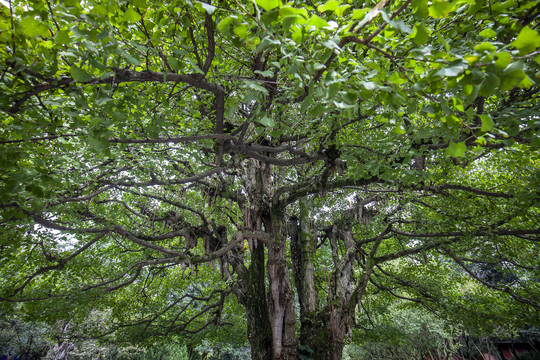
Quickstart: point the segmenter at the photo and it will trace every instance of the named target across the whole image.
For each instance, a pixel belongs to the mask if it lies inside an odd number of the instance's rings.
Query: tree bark
[[[249,340],[251,347],[252,360],[271,360],[273,352],[272,349],[272,333],[269,316],[265,280],[265,253],[263,244],[254,245],[251,254],[251,264],[247,274],[246,288],[247,292],[243,304],[246,310],[248,340]]]
[[[311,295],[306,293],[304,284],[304,302],[311,307],[301,306],[300,354],[315,360],[341,360],[346,337],[350,330],[354,317],[354,297],[352,273],[354,263],[356,259],[354,243],[350,230],[342,224],[333,226],[329,234],[328,234],[332,250],[332,256],[334,263],[334,270],[329,281],[326,306],[315,312],[315,306],[308,300]],[[344,244],[345,252],[343,256],[339,257],[338,240]],[[305,271],[305,277],[309,276],[310,267],[307,263],[304,267]],[[311,244],[306,241],[304,251],[307,255],[306,250],[310,249]],[[304,256],[304,259],[309,259],[309,256]]]
[[[298,359],[298,354],[296,334],[295,300],[289,276],[289,271],[286,260],[286,239],[287,233],[286,224],[281,211],[275,210],[272,212],[271,223],[268,227],[272,229],[273,238],[268,247],[268,272],[270,296],[269,297],[269,309],[270,321],[272,329],[273,351],[274,360],[294,360]]]
[[[61,335],[59,337],[58,341],[50,351],[46,358],[53,360],[67,360],[69,353],[73,348],[73,342],[71,342],[67,336],[69,331],[71,327],[71,323],[66,323],[63,327],[61,331]]]

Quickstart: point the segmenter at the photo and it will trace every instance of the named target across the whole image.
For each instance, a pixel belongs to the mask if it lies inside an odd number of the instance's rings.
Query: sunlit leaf
[[[340,2],[336,0],[331,0],[329,1],[328,1],[324,4],[317,7],[317,10],[320,12],[330,11],[334,12],[340,4]]]
[[[126,20],[130,22],[138,22],[141,20],[142,16],[136,11],[133,8],[129,7],[127,11],[126,11],[124,15]]]
[[[465,154],[467,147],[464,142],[454,143],[456,142],[450,142],[446,152],[447,155],[453,157],[463,157]]]
[[[276,8],[281,6],[281,1],[279,0],[256,0],[257,5],[261,7],[267,11],[270,11]]]
[[[511,44],[520,51],[521,54],[526,54],[532,52],[540,47],[540,34],[538,31],[528,28],[530,27],[525,26],[520,32],[517,37]]]
[[[25,17],[20,21],[19,25],[21,26],[23,34],[30,37],[50,37],[49,29],[41,22],[37,20],[32,17]]]
[[[431,17],[438,18],[443,18],[445,17],[449,14],[453,7],[452,3],[449,1],[438,0],[434,0],[430,6],[429,7],[429,14]]]
[[[481,131],[483,132],[487,132],[491,131],[494,127],[494,123],[490,115],[486,114],[481,114],[483,115],[479,115],[482,124],[481,127]]]

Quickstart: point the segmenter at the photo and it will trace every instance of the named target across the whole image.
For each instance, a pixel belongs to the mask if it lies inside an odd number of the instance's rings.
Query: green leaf
[[[512,57],[510,53],[506,52],[498,52],[496,55],[496,59],[495,66],[500,69],[503,69],[507,67],[512,61]]]
[[[492,52],[496,51],[496,47],[492,44],[487,42],[482,42],[484,43],[479,44],[474,47],[475,50],[479,52]]]
[[[461,99],[457,98],[453,98],[452,101],[452,102],[454,106],[458,111],[463,112],[464,110],[463,101]]]
[[[327,98],[330,99],[332,99],[337,93],[340,87],[340,84],[338,83],[333,83],[327,88],[325,93]]]
[[[323,106],[325,105],[318,103],[315,107],[310,110],[309,115],[312,118],[317,118],[321,115],[326,111],[326,106]]]
[[[102,140],[91,135],[88,135],[88,136],[87,140],[89,144],[94,150],[99,151],[103,149],[106,146]]]
[[[268,95],[268,90],[254,81],[247,81],[246,83],[247,87],[251,89],[265,94],[266,95]]]
[[[104,16],[108,14],[108,11],[106,7],[100,4],[94,4],[92,10],[93,13],[99,16]]]
[[[404,34],[409,35],[413,33],[413,29],[407,25],[404,21],[400,20],[395,20],[394,22],[393,20],[393,25],[398,29]]]
[[[173,57],[172,57],[168,59],[168,62],[172,69],[175,70],[181,70],[182,68],[183,67],[181,62],[177,59]]]
[[[406,131],[404,127],[400,124],[401,125],[396,126],[393,130],[395,133],[401,135],[406,133]]]
[[[131,3],[138,8],[143,8],[143,9],[147,7],[147,1],[145,0],[131,0]]]
[[[313,26],[317,28],[323,28],[328,26],[328,22],[320,17],[316,15],[312,15],[306,24],[306,26]]]
[[[501,75],[501,91],[507,91],[511,89],[523,81],[526,76],[523,70],[524,64],[525,63],[521,60],[514,62],[507,66],[503,71]]]
[[[350,8],[353,7],[350,5],[342,5],[338,7],[334,12],[337,16],[342,17],[345,12]]]
[[[281,17],[292,16],[297,15],[300,13],[299,10],[289,5],[285,5],[279,9],[279,13]]]
[[[482,84],[481,89],[480,87],[479,95],[486,97],[488,97],[494,94],[498,89],[500,85],[501,80],[498,76],[490,72]]]
[[[365,82],[367,81],[360,81],[360,84],[367,90],[373,90],[377,88],[378,86],[377,84],[371,81]]]
[[[142,16],[132,8],[131,7],[125,12],[124,16],[127,21],[133,23],[138,22],[141,20]]]
[[[458,61],[460,62],[455,63],[449,67],[438,70],[435,74],[435,76],[448,77],[452,77],[457,76],[462,73],[462,72],[468,68],[468,64],[465,62]]]
[[[279,16],[283,17],[290,16],[296,16],[296,15],[300,16],[307,21],[308,17],[308,13],[306,9],[304,8],[295,8],[289,5],[286,5],[279,8]]]
[[[401,77],[399,73],[398,72],[394,72],[393,74],[389,76],[387,80],[392,83],[399,86],[407,82],[407,81],[405,78]]]
[[[419,46],[423,45],[427,43],[429,39],[429,32],[425,25],[422,23],[416,23],[414,27],[411,37],[414,43]]]
[[[429,8],[429,14],[431,17],[438,18],[443,18],[447,16],[450,12],[451,11],[453,6],[451,2],[450,1],[436,0],[435,0]]]
[[[32,17],[24,17],[19,23],[22,29],[23,34],[29,37],[50,37],[50,33],[48,28],[40,21],[36,20]]]
[[[327,41],[323,41],[321,44],[325,47],[332,50],[336,50],[340,51],[341,50],[337,43],[333,40],[329,40]]]
[[[230,16],[225,18],[218,23],[217,28],[221,33],[228,33],[231,25],[237,20],[237,18],[232,16]]]
[[[281,6],[281,1],[279,0],[256,0],[256,4],[264,9],[268,12],[276,8]]]
[[[286,30],[288,30],[293,24],[298,23],[305,23],[306,21],[302,16],[298,15],[292,15],[288,16],[285,16],[282,21],[283,28]]]
[[[92,76],[85,71],[79,67],[75,65],[72,65],[70,69],[71,76],[72,76],[75,81],[80,82],[84,82],[88,81],[92,79]]]
[[[529,27],[525,26],[520,32],[515,40],[510,44],[520,51],[521,54],[527,54],[532,52],[537,49],[540,45],[540,35],[538,31],[529,28]]]
[[[240,25],[236,25],[233,29],[234,33],[240,38],[243,39],[247,36],[248,30],[248,26],[245,24],[238,24]]]
[[[104,65],[96,60],[92,58],[91,57],[88,61],[91,66],[104,72],[106,72],[110,70]]]
[[[497,34],[494,30],[490,29],[485,29],[479,33],[479,35],[485,38],[493,38],[497,36]]]
[[[412,3],[412,7],[414,11],[415,17],[415,18],[420,19],[426,18],[428,14],[428,0],[413,0]]]
[[[330,0],[324,4],[317,7],[317,10],[322,13],[322,12],[329,11],[335,11],[340,4],[340,2],[336,0]]]
[[[300,44],[302,42],[304,33],[303,33],[302,29],[304,29],[300,27],[296,29],[291,36],[291,37],[296,44]]]
[[[491,131],[494,127],[494,123],[490,115],[486,114],[482,114],[484,115],[479,115],[480,118],[482,123],[481,127],[481,131],[483,132],[487,132]]]
[[[184,60],[189,64],[190,64],[193,69],[194,69],[196,73],[203,74],[205,73],[200,68],[195,62],[195,61],[190,58],[186,57]]]
[[[448,156],[455,157],[463,157],[465,154],[467,148],[464,142],[454,143],[456,142],[450,142],[448,148],[446,149],[446,153]]]
[[[527,88],[533,86],[534,84],[532,80],[527,76],[525,75],[521,82],[519,83],[519,87],[523,88]]]
[[[353,10],[351,19],[354,20],[362,19],[369,11],[369,9],[365,8],[363,9],[355,9]]]
[[[65,30],[58,31],[55,38],[56,43],[62,45],[66,45],[70,44],[71,40],[70,41],[69,31]]]
[[[262,71],[259,70],[255,70],[254,72],[263,76],[263,77],[270,78],[274,75],[274,72],[270,70]]]
[[[302,102],[300,109],[301,113],[304,113],[308,108],[312,101],[313,96],[312,92],[309,92],[309,93],[306,97]]]
[[[92,52],[97,55],[98,54],[98,50],[97,49],[92,43],[85,39],[82,42],[86,48]]]
[[[263,116],[260,120],[259,118],[259,123],[267,127],[273,127],[275,124],[275,122],[271,119],[266,116]]]
[[[139,65],[142,61],[137,58],[121,48],[117,48],[116,51],[121,55],[130,63],[134,65]]]

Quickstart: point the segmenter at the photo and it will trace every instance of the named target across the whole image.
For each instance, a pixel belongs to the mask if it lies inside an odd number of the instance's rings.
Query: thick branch
[[[497,197],[509,199],[515,197],[510,194],[497,192],[493,192],[465,186],[461,185],[449,184],[442,184],[435,186],[426,186],[422,189],[433,191],[439,193],[443,190],[449,189],[454,190],[460,190],[473,193],[480,195],[491,197]]]
[[[209,91],[224,99],[225,90],[220,86],[210,82],[201,74],[181,74],[157,72],[146,70],[138,72],[127,69],[120,69],[114,68],[115,75],[101,79],[96,78],[85,82],[81,82],[82,85],[116,84],[128,82],[154,82],[158,83],[169,82],[180,82],[189,84],[195,87]],[[64,77],[59,79],[50,79],[48,83],[36,85],[33,89],[23,93],[23,97],[15,102],[9,113],[15,113],[19,111],[21,106],[31,97],[46,91],[58,89],[76,82],[72,77]],[[216,112],[216,117],[223,118],[223,113]]]

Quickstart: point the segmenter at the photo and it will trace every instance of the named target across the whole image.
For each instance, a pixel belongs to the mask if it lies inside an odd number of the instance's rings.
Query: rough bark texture
[[[316,304],[311,300],[313,295],[306,291],[312,271],[309,264],[313,260],[307,260],[303,267],[304,280],[302,285],[304,292],[298,297],[303,296],[303,301],[306,305],[301,307],[300,354],[316,360],[336,360],[341,359],[346,336],[349,332],[354,318],[355,293],[353,289],[353,266],[355,261],[354,242],[350,230],[341,224],[332,227],[328,235],[331,246],[335,269],[331,276],[327,291],[326,305],[316,312]],[[309,254],[311,247],[316,245],[306,238],[303,249],[305,254]],[[339,256],[339,246],[338,242],[342,242],[345,252],[343,256]],[[302,234],[310,233],[307,229]],[[311,259],[308,255],[303,259]]]
[[[248,340],[251,344],[252,360],[273,360],[273,343],[271,323],[269,314],[266,283],[265,254],[265,244],[255,239],[248,240],[251,257],[249,268],[241,270],[243,274],[241,281],[242,290],[240,300],[246,311]],[[248,202],[243,209],[244,222],[247,227],[259,231],[268,231],[263,226],[264,218],[268,216],[267,211],[263,204],[263,199],[267,186],[270,168],[251,160],[243,163],[244,177],[243,176],[244,186],[248,195]],[[239,268],[244,266],[239,264]]]
[[[300,345],[300,354],[308,358],[315,360],[341,360],[346,336],[352,320],[351,312],[339,308],[339,306],[330,305],[325,307],[317,312],[306,315],[302,324],[301,338],[304,342]]]
[[[274,359],[281,359],[285,360],[298,358],[298,354],[296,336],[295,300],[289,277],[289,273],[286,260],[286,238],[287,234],[285,222],[280,211],[274,211],[272,215],[271,227],[274,237],[268,247],[268,267],[269,288],[270,292],[269,301],[270,320],[272,328],[273,344],[273,351]]]
[[[252,360],[268,360],[272,359],[272,332],[268,315],[268,307],[266,297],[265,277],[264,246],[261,244],[254,248],[251,254],[251,265],[248,271],[247,292],[243,305],[245,306],[246,310],[248,337],[251,346]]]

